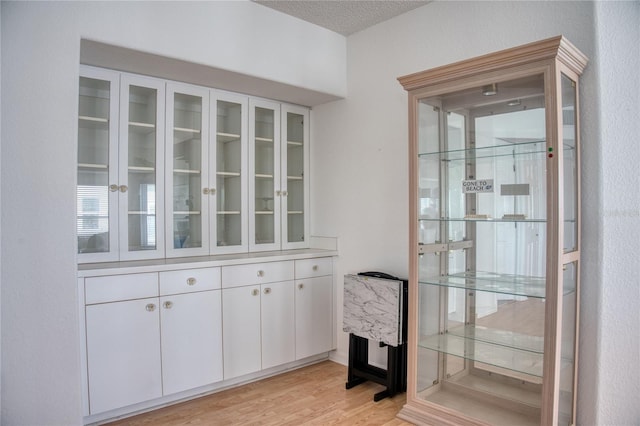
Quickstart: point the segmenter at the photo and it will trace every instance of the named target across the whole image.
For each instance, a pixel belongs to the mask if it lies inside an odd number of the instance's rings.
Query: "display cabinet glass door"
[[[167,158],[171,159],[166,186],[168,227],[167,256],[205,255],[209,253],[209,229],[207,221],[212,188],[208,187],[207,175],[208,171],[208,127],[209,91],[204,88],[175,84],[167,84],[167,125],[166,134],[168,138],[167,143]]]
[[[79,262],[118,260],[118,227],[117,212],[119,187],[118,183],[118,153],[117,149],[118,121],[119,77],[117,73],[90,67],[82,67],[79,83],[77,205],[77,237]]]
[[[121,78],[120,134],[119,155],[120,226],[121,260],[164,257],[164,200],[162,188],[164,181],[164,83],[158,80],[144,78],[123,74]]]
[[[510,412],[500,412],[495,419],[488,409],[484,422],[503,422],[505,417],[515,424],[540,424],[541,391],[543,382],[547,248],[547,164],[546,117],[543,74],[539,74],[484,87],[476,87],[420,100],[418,106],[418,145],[419,149],[418,206],[420,255],[419,262],[419,282],[417,392],[420,399],[446,404],[446,395],[481,392],[490,387],[496,396],[508,401]]]
[[[212,121],[215,148],[212,152],[213,158],[212,162],[216,174],[211,177],[210,185],[213,189],[210,195],[216,202],[215,214],[211,218],[215,236],[215,246],[212,251],[218,253],[229,253],[246,252],[248,248],[247,191],[247,98],[229,93],[219,92],[212,92],[211,110],[216,112],[215,123]]]
[[[250,251],[271,250],[280,249],[280,218],[282,193],[280,175],[280,105],[273,102],[250,99],[250,144],[249,157],[250,177],[251,181],[249,186],[250,246]]]
[[[303,248],[308,247],[308,231],[309,227],[308,202],[309,182],[306,173],[308,169],[309,143],[309,109],[288,105],[283,105],[281,110],[282,118],[282,144],[281,161],[282,181],[281,185],[282,213],[281,225],[282,231],[282,249],[288,249]]]

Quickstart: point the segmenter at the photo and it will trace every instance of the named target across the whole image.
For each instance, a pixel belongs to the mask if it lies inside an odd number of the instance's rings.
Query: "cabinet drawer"
[[[100,277],[91,277],[85,279],[85,304],[91,304],[104,303],[117,301],[155,297],[159,296],[158,289],[158,273],[143,273],[137,274],[120,275]]]
[[[272,262],[253,264],[222,267],[222,287],[226,288],[265,283],[292,280],[294,279],[294,261],[286,261],[284,262]]]
[[[220,289],[220,268],[203,268],[201,269],[195,269],[161,272],[159,278],[161,295],[177,294],[216,289]]]
[[[319,258],[298,260],[295,261],[295,277],[296,279],[330,275],[332,274],[332,257]]]

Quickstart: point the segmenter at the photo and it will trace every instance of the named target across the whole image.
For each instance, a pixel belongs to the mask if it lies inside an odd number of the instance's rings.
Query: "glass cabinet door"
[[[119,192],[121,259],[137,259],[162,257],[164,253],[164,200],[162,188],[164,183],[164,151],[163,147],[164,113],[164,83],[160,81],[128,75],[122,75],[121,80],[120,109]]]
[[[169,163],[166,190],[167,208],[167,256],[178,256],[204,255],[209,253],[209,236],[208,217],[209,207],[214,189],[209,187],[207,178],[208,166],[208,127],[209,91],[205,88],[176,84],[167,84],[167,130],[166,153]]]
[[[118,194],[118,156],[117,135],[118,121],[119,77],[117,73],[90,67],[82,67],[79,83],[78,140],[77,210],[77,226],[78,258],[80,262],[107,261],[118,259],[118,222],[117,218]]]
[[[309,109],[287,105],[283,105],[281,110],[282,118],[281,178],[282,216],[281,222],[282,234],[282,249],[291,249],[308,247],[308,204],[308,177],[305,173],[308,169],[309,141]]]
[[[210,185],[213,189],[212,196],[215,201],[215,214],[211,216],[211,221],[215,242],[212,252],[221,253],[228,253],[248,251],[247,190],[247,97],[221,92],[212,92],[211,105],[211,111],[216,113],[214,121],[212,115],[212,168],[215,172],[210,179]]]
[[[280,218],[282,193],[280,175],[280,105],[273,102],[250,99],[250,137],[249,162],[251,182],[249,186],[250,244],[250,251],[271,250],[280,249]]]

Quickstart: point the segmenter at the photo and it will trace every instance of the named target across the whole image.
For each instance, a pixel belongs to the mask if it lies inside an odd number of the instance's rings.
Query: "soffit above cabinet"
[[[209,66],[194,63],[94,41],[81,39],[80,60],[81,64],[96,66],[171,80],[179,81],[209,87],[252,95],[305,106],[313,106],[341,99],[341,97],[333,94],[321,92],[249,75]]]

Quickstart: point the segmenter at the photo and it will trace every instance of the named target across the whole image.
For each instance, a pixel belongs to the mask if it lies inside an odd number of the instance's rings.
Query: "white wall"
[[[637,184],[637,143],[638,99],[627,99],[622,110],[615,96],[624,94],[624,85],[635,81],[637,88],[638,2],[435,2],[348,37],[348,95],[346,99],[314,107],[312,191],[313,235],[338,235],[340,243],[338,270],[339,284],[343,274],[375,269],[406,277],[408,269],[407,97],[396,77],[490,52],[562,34],[592,59],[605,52],[599,61],[592,60],[583,75],[581,114],[582,119],[583,213],[582,315],[580,356],[583,361],[579,374],[579,423],[586,425],[604,424],[619,425],[636,423],[640,417],[638,410],[638,293],[637,254],[638,204],[637,185],[610,188],[632,178]],[[336,359],[346,363],[348,351],[347,335],[341,332]],[[603,109],[598,106],[599,90],[616,89],[604,99]],[[341,286],[338,292],[338,321],[342,314]],[[373,363],[384,362],[384,354],[379,352],[372,358]],[[616,78],[621,67],[626,71],[621,79]],[[621,112],[614,124],[609,118]],[[606,147],[617,152],[603,153]],[[596,31],[596,17],[601,19]]]
[[[346,42],[343,37],[250,2],[3,2],[1,6],[2,74],[1,172],[2,284],[2,386],[0,423],[10,425],[72,425],[81,423],[80,374],[76,282],[75,203],[78,69],[81,37],[283,82],[325,93],[345,94]]]

